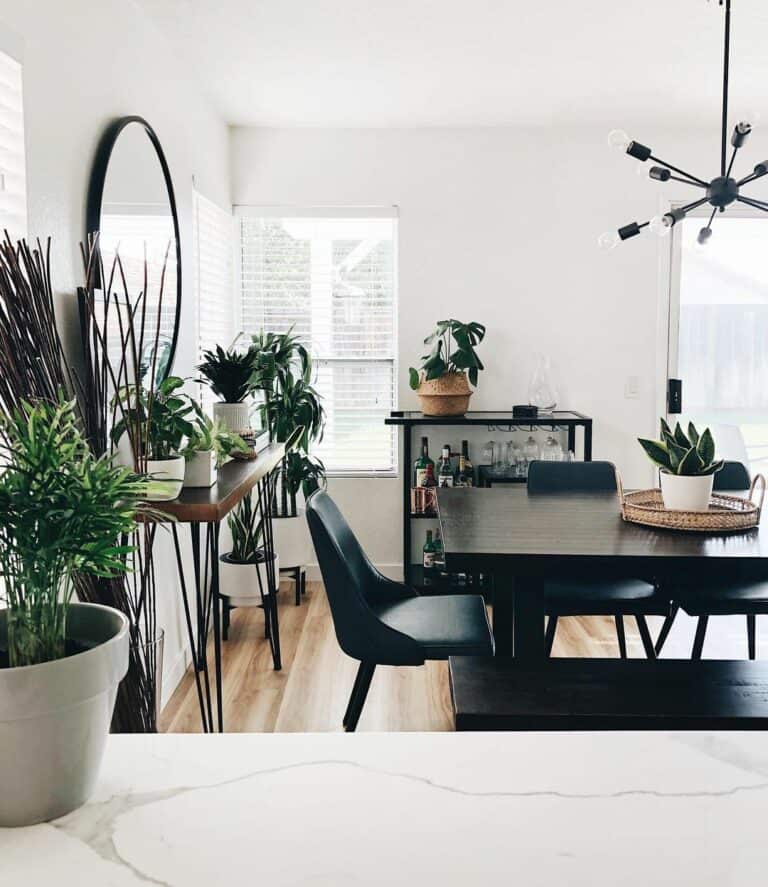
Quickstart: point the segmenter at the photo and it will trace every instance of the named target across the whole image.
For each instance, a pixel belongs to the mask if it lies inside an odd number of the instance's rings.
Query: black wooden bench
[[[549,659],[536,665],[516,663],[513,658],[450,658],[450,679],[457,731],[656,730],[731,730],[768,729],[768,662],[722,661],[587,659]]]

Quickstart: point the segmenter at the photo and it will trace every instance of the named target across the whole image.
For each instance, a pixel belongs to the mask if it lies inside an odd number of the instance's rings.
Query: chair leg
[[[746,614],[747,624],[748,650],[749,660],[756,660],[756,614]]]
[[[624,617],[618,615],[614,617],[619,647],[620,656],[623,660],[627,658],[627,652],[623,618]]]
[[[222,630],[222,636],[224,641],[227,641],[229,637],[230,620],[231,608],[227,600],[225,598],[222,602],[223,611]]]
[[[703,648],[709,615],[701,615],[698,620],[694,641],[692,653],[692,659],[699,660],[702,658]]]
[[[656,654],[645,616],[641,615],[636,615],[635,618],[644,648],[647,659],[656,659]]]
[[[301,568],[297,567],[293,572],[294,581],[295,589],[295,606],[299,606],[301,603]]]
[[[376,666],[372,663],[361,662],[344,719],[344,727],[346,732],[355,732],[367,695]]]
[[[655,644],[655,653],[657,657],[659,655],[672,627],[679,609],[679,605],[673,604],[668,615],[665,618]]]
[[[558,617],[555,615],[551,615],[548,617],[545,635],[545,654],[548,658],[551,654],[556,633],[558,621]]]

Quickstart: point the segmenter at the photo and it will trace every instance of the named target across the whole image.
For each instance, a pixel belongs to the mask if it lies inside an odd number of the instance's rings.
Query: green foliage
[[[263,531],[263,518],[259,518],[258,511],[253,505],[252,496],[248,495],[242,500],[234,511],[228,516],[228,524],[232,538],[232,548],[229,556],[232,561],[242,564],[257,563]]]
[[[638,439],[648,457],[664,472],[684,476],[697,476],[714,474],[722,468],[723,460],[716,460],[715,442],[708,427],[700,435],[692,422],[688,424],[687,434],[678,422],[673,431],[663,417],[660,421],[660,440]]]
[[[73,593],[76,572],[111,579],[127,572],[126,559],[133,549],[123,541],[136,529],[135,515],[148,485],[126,469],[113,466],[110,456],[94,457],[78,425],[75,402],[66,401],[60,393],[58,403],[23,403],[23,408],[0,418],[5,466],[0,478],[0,578],[4,582],[8,611],[9,665],[14,666],[31,665],[65,656],[66,611]]]
[[[321,396],[312,383],[312,360],[306,348],[290,330],[284,334],[275,334],[262,331],[252,339],[256,352],[252,382],[253,386],[264,393],[264,401],[260,408],[264,422],[273,441],[286,444],[287,454],[281,475],[281,514],[297,514],[296,497],[301,488],[306,496],[324,481],[325,470],[321,461],[310,455],[312,445],[322,440],[325,423],[325,414]]]
[[[216,466],[220,467],[230,455],[238,453],[247,455],[252,452],[247,443],[238,435],[230,430],[219,420],[215,422],[205,414],[197,402],[192,401],[194,416],[192,423],[192,430],[180,454],[188,458],[196,453],[207,452],[214,452]]]
[[[184,384],[184,378],[169,376],[160,383],[154,393],[131,385],[122,389],[118,396],[122,406],[120,419],[114,425],[111,432],[112,443],[116,445],[124,433],[129,432],[133,445],[140,451],[137,455],[147,459],[164,460],[180,454],[184,440],[191,437],[195,430],[191,417],[195,410],[195,401],[180,390]]]
[[[463,323],[454,319],[439,321],[434,331],[424,340],[424,344],[431,346],[430,351],[422,356],[420,371],[413,367],[409,368],[409,384],[412,389],[418,389],[422,380],[433,380],[452,372],[467,372],[471,383],[477,385],[479,372],[485,368],[474,348],[485,338],[486,327],[478,322]]]
[[[239,352],[233,349],[224,350],[221,346],[216,346],[215,351],[208,350],[203,353],[204,360],[197,368],[213,392],[225,403],[240,403],[253,391],[255,386],[252,381],[255,363],[259,351],[253,345],[244,352]]]

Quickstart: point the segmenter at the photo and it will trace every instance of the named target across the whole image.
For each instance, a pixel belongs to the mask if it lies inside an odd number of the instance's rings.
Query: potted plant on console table
[[[665,507],[671,510],[698,511],[707,511],[712,491],[714,474],[723,467],[723,461],[716,460],[715,443],[708,427],[700,435],[692,422],[688,424],[687,435],[678,422],[673,431],[666,421],[661,418],[661,440],[638,439],[641,445],[651,460],[660,470],[660,483],[662,496]]]
[[[193,423],[193,431],[188,437],[182,453],[186,461],[184,488],[209,488],[216,482],[217,470],[232,456],[245,459],[252,458],[255,454],[242,438],[227,429],[220,420],[213,421],[203,411],[199,404],[193,401],[194,416]]]
[[[252,347],[243,353],[232,349],[224,350],[221,346],[203,353],[204,360],[197,368],[205,382],[219,399],[213,406],[213,419],[221,421],[228,430],[236,434],[246,436],[252,433],[251,422],[252,405],[250,397],[254,389],[252,381],[253,369],[256,350]]]
[[[6,609],[0,610],[0,758],[3,778],[0,793],[0,826],[23,826],[62,816],[86,801],[94,786],[112,716],[118,685],[128,670],[129,621],[120,611],[97,604],[71,603],[78,574],[112,578],[125,574],[133,550],[123,542],[136,528],[135,516],[147,484],[127,469],[114,466],[110,456],[95,457],[79,428],[74,405],[61,399],[58,405],[40,401],[0,420],[4,467],[0,475],[0,580],[4,586]]]
[[[429,416],[460,416],[466,413],[472,393],[469,383],[477,387],[479,371],[484,367],[474,348],[484,339],[486,327],[478,322],[463,323],[454,319],[439,321],[433,333],[424,340],[424,345],[431,345],[431,350],[422,357],[422,364],[418,370],[412,367],[409,371],[410,385],[418,394],[423,414]]]

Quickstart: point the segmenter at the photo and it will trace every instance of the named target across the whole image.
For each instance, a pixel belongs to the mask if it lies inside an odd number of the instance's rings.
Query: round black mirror
[[[145,258],[147,267],[146,328],[151,331],[146,340],[154,343],[158,321],[159,333],[157,351],[140,355],[143,367],[155,364],[155,378],[158,382],[170,373],[176,348],[181,305],[181,251],[176,201],[168,164],[156,133],[147,121],[135,115],[115,120],[105,132],[98,146],[88,190],[86,213],[86,238],[97,235],[106,278],[118,251],[125,279],[125,289],[133,300],[144,292]],[[122,281],[116,279],[115,289],[122,295],[124,290]]]

